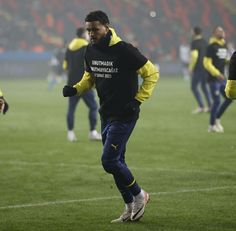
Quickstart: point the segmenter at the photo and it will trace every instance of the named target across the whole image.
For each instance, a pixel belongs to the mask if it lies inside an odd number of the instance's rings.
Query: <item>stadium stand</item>
[[[106,11],[111,18],[114,26],[122,38],[131,42],[140,47],[147,56],[154,60],[161,59],[174,59],[178,57],[178,47],[183,38],[190,38],[190,30],[192,26],[199,25],[203,27],[205,35],[209,36],[213,27],[217,25],[221,25],[225,28],[228,40],[232,41],[236,41],[236,30],[234,26],[236,23],[236,2],[232,0],[214,0],[210,1],[200,0],[196,1],[192,0],[122,0],[118,1],[114,0],[52,0],[0,0],[0,52],[9,51],[17,51],[21,50],[38,52],[51,51],[56,47],[61,45],[65,39],[68,41],[72,38],[75,27],[83,26],[85,15],[90,11],[98,9]]]

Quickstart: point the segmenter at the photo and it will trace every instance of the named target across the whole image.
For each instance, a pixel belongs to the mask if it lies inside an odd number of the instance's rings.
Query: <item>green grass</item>
[[[62,85],[57,85],[53,92],[47,92],[47,81],[41,80],[1,81],[1,86],[10,105],[10,109],[6,116],[0,116],[0,231],[63,231],[93,231],[127,230],[144,231],[172,230],[187,231],[194,230],[225,231],[236,230],[236,108],[233,103],[221,120],[225,128],[225,134],[208,134],[207,129],[210,114],[192,115],[191,112],[196,106],[188,83],[179,78],[162,78],[152,97],[142,105],[142,113],[127,147],[127,162],[140,185],[151,194],[151,202],[147,207],[144,218],[139,223],[110,224],[111,220],[117,217],[123,209],[123,203],[114,185],[112,177],[104,172],[100,164],[100,157],[103,146],[98,142],[91,142],[87,140],[88,131],[87,110],[83,103],[80,103],[77,111],[76,130],[79,142],[73,143],[67,142],[65,117],[67,104],[67,100],[61,96]]]

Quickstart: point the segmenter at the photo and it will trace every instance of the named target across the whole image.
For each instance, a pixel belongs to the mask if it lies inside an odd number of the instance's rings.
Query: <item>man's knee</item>
[[[97,111],[98,107],[96,102],[95,99],[93,100],[91,100],[89,104],[89,109],[92,111]]]
[[[215,105],[219,106],[220,104],[220,98],[217,94],[217,96],[215,96],[213,100],[214,100],[214,105]]]
[[[120,171],[121,166],[120,162],[116,160],[110,161],[102,160],[102,165],[104,169],[107,173],[113,174]]]

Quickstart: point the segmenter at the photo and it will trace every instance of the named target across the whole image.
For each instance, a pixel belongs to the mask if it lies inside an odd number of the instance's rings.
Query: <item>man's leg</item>
[[[125,163],[125,150],[126,144],[135,126],[136,121],[126,122],[116,121],[108,122],[104,128],[103,126],[102,132],[103,142],[104,146],[102,158],[102,163],[105,170],[113,175],[116,184],[123,198],[126,205],[131,204],[134,197],[134,206],[130,219],[137,220],[142,217],[146,203],[147,203],[149,195],[145,192],[141,191],[141,189],[137,183],[129,169]],[[122,213],[121,217],[112,222],[121,222],[125,221]],[[139,203],[135,208],[135,203],[138,197]]]
[[[210,91],[212,96],[213,102],[211,111],[210,116],[210,123],[208,131],[211,132],[219,132],[217,128],[215,126],[216,119],[216,115],[220,105],[220,83],[216,82],[210,82]]]
[[[88,114],[90,129],[89,138],[92,140],[101,140],[101,134],[96,131],[97,119],[97,110],[98,108],[97,103],[95,99],[95,94],[93,90],[89,90],[82,96],[85,103],[89,109],[89,113]]]
[[[219,109],[216,116],[218,120],[221,116],[222,116],[225,111],[232,102],[232,100],[227,98],[224,90],[225,88],[225,84],[221,84],[220,88],[220,92],[221,94],[224,98],[225,99],[223,103]]]
[[[206,79],[206,75],[205,71],[202,71],[201,74],[201,87],[207,103],[209,111],[210,111],[211,107],[211,98],[210,93],[208,87],[207,81]]]
[[[130,188],[128,188],[120,182],[119,178],[118,178],[114,175],[113,175],[115,182],[122,196],[125,203],[128,204],[133,202],[133,196],[129,189]],[[112,123],[102,120],[101,119],[102,135],[102,139],[103,145],[107,144],[106,142],[108,134],[109,126]],[[116,158],[122,163],[126,166],[125,159],[125,151],[126,149],[124,145],[125,145],[123,142],[123,146],[121,149],[119,154],[117,153],[119,156]],[[102,158],[104,158],[103,156]]]
[[[74,97],[69,97],[68,99],[68,103],[67,118],[66,116],[67,121],[67,125],[68,133],[67,137],[69,141],[76,141],[77,139],[73,130],[74,128],[74,116],[77,105],[80,99],[80,97],[78,96],[72,96]]]
[[[86,92],[82,97],[85,103],[89,109],[89,114],[88,114],[90,129],[90,131],[95,130],[97,122],[97,107],[98,109],[97,103],[95,99],[95,95],[93,90],[90,90]]]
[[[204,105],[203,104],[202,98],[198,89],[198,85],[200,81],[200,76],[198,76],[198,72],[193,72],[192,77],[191,85],[191,89],[196,100],[198,104],[198,109],[192,113],[196,113],[203,112]]]
[[[127,142],[135,126],[136,121],[128,122],[114,121],[107,124],[107,125],[103,131],[102,136],[106,135],[106,137],[103,149],[102,162],[104,168],[107,172],[112,174],[116,180],[117,184],[128,188],[134,196],[138,194],[141,189],[135,181],[133,176],[126,164],[123,162],[123,158],[124,154],[123,152]]]

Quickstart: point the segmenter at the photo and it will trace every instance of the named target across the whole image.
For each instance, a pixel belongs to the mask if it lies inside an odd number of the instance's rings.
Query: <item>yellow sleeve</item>
[[[3,97],[3,93],[0,88],[0,97]]]
[[[236,80],[227,80],[226,86],[225,88],[225,92],[226,96],[230,99],[236,99]]]
[[[159,72],[156,66],[154,65],[148,60],[144,66],[140,68],[137,72],[143,79],[143,81],[140,88],[135,97],[139,102],[142,102],[150,97],[157,82],[159,78]]]
[[[198,56],[198,50],[192,50],[190,56],[191,54],[189,66],[189,70],[191,70],[191,72],[194,68],[197,62]]]
[[[220,76],[221,73],[220,72],[212,63],[212,59],[207,57],[204,57],[203,62],[205,68],[212,76],[216,77]]]
[[[72,87],[75,87],[77,90],[77,94],[80,95],[87,91],[88,90],[94,87],[95,86],[95,82],[93,77],[92,77],[90,73],[85,71],[83,76],[80,82],[79,82]]]
[[[67,70],[68,68],[68,64],[66,60],[64,60],[63,63],[63,70]]]

